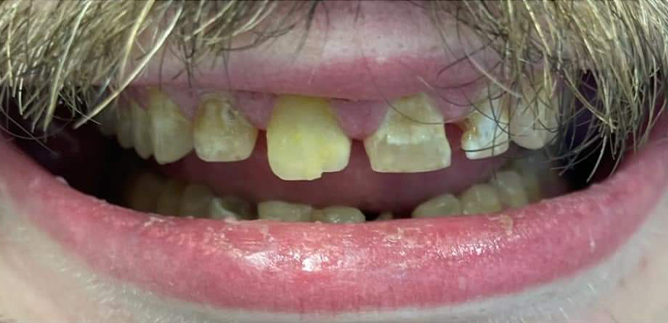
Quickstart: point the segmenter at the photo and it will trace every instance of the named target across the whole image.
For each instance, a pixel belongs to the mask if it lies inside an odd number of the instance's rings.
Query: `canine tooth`
[[[463,123],[465,130],[462,136],[461,145],[468,159],[474,160],[486,158],[502,154],[508,150],[509,146],[507,98],[503,97],[491,100],[485,100],[476,106],[477,109],[471,113]]]
[[[513,208],[518,208],[527,205],[529,202],[521,176],[517,172],[511,171],[504,171],[500,172],[497,172],[490,182],[496,189],[503,204],[508,207]]]
[[[435,108],[426,95],[420,94],[400,99],[394,102],[388,111],[383,122],[373,135],[364,140],[364,144],[372,169],[377,172],[407,173],[431,171],[448,167],[451,163],[451,149],[445,133],[444,119],[440,112]]]
[[[252,126],[241,112],[233,107],[232,98],[223,94],[207,95],[199,105],[195,119],[193,129],[194,148],[199,158],[205,161],[214,162],[227,162],[247,159],[253,151],[258,133],[258,129]]]
[[[153,152],[150,127],[148,126],[150,123],[148,112],[135,103],[131,103],[131,109],[132,125],[133,139],[135,150],[139,156],[145,159],[151,156]]]
[[[151,129],[151,136],[155,159],[160,164],[170,163],[178,160],[185,156],[193,149],[192,128],[191,122],[182,114],[178,106],[165,94],[156,89],[149,90],[149,110]]]
[[[365,222],[365,216],[359,209],[351,207],[339,206],[333,206],[335,207],[330,207],[320,210],[315,211],[313,214],[313,221],[319,221],[325,223],[360,223]]]
[[[141,212],[155,212],[159,195],[165,182],[163,178],[153,173],[147,172],[143,172],[133,176],[130,180],[129,184],[124,192],[124,198],[128,207]]]
[[[459,198],[461,202],[463,214],[467,215],[474,214],[497,212],[503,209],[497,190],[492,185],[486,184],[479,184],[471,187],[462,193]]]
[[[121,147],[128,149],[133,147],[134,145],[133,125],[131,112],[130,108],[125,107],[118,109],[118,118],[116,130],[117,139]]]
[[[309,205],[292,203],[277,201],[267,201],[258,204],[258,214],[260,219],[290,222],[308,222],[312,221],[313,208]]]
[[[117,108],[105,108],[97,115],[96,119],[99,123],[99,128],[101,133],[105,136],[112,136],[116,134],[116,132],[118,121]]]
[[[462,206],[460,200],[452,194],[443,194],[420,204],[412,213],[412,218],[432,217],[436,217],[462,214]]]
[[[540,89],[537,93],[534,88],[530,86],[525,86],[525,96],[527,100],[521,100],[511,109],[512,113],[510,121],[510,136],[511,140],[520,146],[529,149],[540,149],[550,142],[555,137],[558,123],[557,106],[557,100],[550,97],[550,91],[544,88]]]
[[[287,95],[278,97],[266,134],[267,140],[268,158],[271,169],[278,177],[284,180],[313,180],[321,177],[323,172],[336,172],[345,168],[349,161],[351,146],[351,139],[346,136],[339,126],[336,118],[331,111],[328,101],[321,99]]]
[[[183,182],[175,180],[169,180],[165,185],[162,190],[157,200],[156,213],[164,215],[170,215],[175,216],[179,214],[181,201],[182,196],[185,189],[185,185]]]
[[[209,189],[202,185],[196,184],[189,184],[185,189],[181,198],[181,202],[180,206],[179,215],[185,216],[202,217],[208,216],[210,202],[215,196]]]
[[[217,219],[233,218],[234,219],[244,219],[249,220],[252,218],[251,207],[250,203],[240,198],[233,196],[228,196],[221,198],[217,197],[212,199],[209,205],[209,214],[212,218]]]

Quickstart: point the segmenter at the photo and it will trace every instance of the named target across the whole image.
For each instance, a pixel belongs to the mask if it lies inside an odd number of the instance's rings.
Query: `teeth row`
[[[159,164],[171,163],[180,159],[194,150],[200,159],[210,162],[229,162],[247,159],[254,149],[258,131],[235,106],[235,99],[229,95],[220,93],[203,96],[192,121],[183,114],[180,109],[167,95],[156,89],[149,89],[146,110],[133,101],[128,108],[104,111],[99,117],[102,133],[109,135],[115,134],[122,147],[135,149],[142,158],[153,156]],[[324,99],[287,95],[277,97],[271,118],[266,129],[268,162],[275,175],[284,180],[313,180],[321,177],[323,173],[340,171],[347,167],[351,149],[351,141],[341,129],[328,101]],[[393,101],[377,131],[363,141],[372,169],[377,172],[396,173],[407,173],[431,171],[445,168],[451,165],[451,149],[446,134],[443,116],[426,94],[418,94]],[[525,148],[540,149],[552,140],[557,123],[556,109],[546,90],[536,91],[531,87],[526,87],[527,101],[510,102],[507,95],[475,104],[475,110],[459,125],[464,129],[461,145],[469,159],[481,159],[506,153],[510,140]]]

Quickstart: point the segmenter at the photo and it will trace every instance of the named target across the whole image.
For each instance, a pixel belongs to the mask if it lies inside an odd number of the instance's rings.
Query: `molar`
[[[155,212],[159,196],[164,184],[165,180],[160,176],[150,172],[142,172],[136,174],[131,177],[124,191],[123,198],[127,206],[137,211],[144,212]]]
[[[268,201],[259,203],[258,210],[259,219],[280,221],[287,222],[312,222],[313,207],[303,204],[291,203],[279,201]]]
[[[240,198],[233,196],[227,196],[222,198],[216,197],[211,200],[208,213],[211,218],[216,219],[225,219],[230,218],[238,220],[242,219],[249,220],[253,218],[251,207],[250,203]]]
[[[252,126],[241,112],[234,107],[233,97],[223,94],[211,94],[204,97],[198,107],[194,122],[193,135],[195,152],[200,159],[211,162],[229,162],[247,159],[253,151],[259,130]]]
[[[207,187],[197,184],[189,184],[185,189],[181,198],[179,213],[179,215],[183,216],[204,217],[208,216],[210,202],[215,196]]]
[[[383,122],[373,135],[364,140],[364,144],[372,169],[377,172],[406,173],[431,171],[445,168],[451,165],[451,149],[445,133],[444,119],[442,115],[425,94],[419,94],[395,101],[387,113]]]
[[[149,97],[148,101],[151,131],[151,138],[156,161],[160,164],[170,163],[179,160],[189,153],[193,149],[192,128],[190,120],[183,115],[179,107],[165,94],[154,88],[149,90]]]
[[[502,171],[495,174],[489,183],[495,187],[504,206],[511,208],[520,208],[530,203],[521,177],[517,172],[511,171]]]
[[[462,204],[462,209],[464,215],[498,212],[504,209],[500,200],[498,192],[493,185],[485,184],[479,184],[471,187],[462,193],[459,197]]]
[[[507,94],[505,94],[500,97],[489,100],[484,100],[475,105],[476,110],[471,113],[463,123],[464,132],[461,141],[461,145],[468,159],[474,160],[486,158],[503,154],[507,151],[509,147]]]
[[[157,200],[156,213],[164,215],[174,216],[179,214],[182,196],[186,186],[183,182],[176,180],[170,179],[165,185],[162,190]]]

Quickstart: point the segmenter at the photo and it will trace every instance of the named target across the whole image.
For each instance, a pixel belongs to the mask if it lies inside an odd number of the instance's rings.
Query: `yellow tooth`
[[[165,94],[156,89],[149,90],[149,111],[151,127],[151,136],[155,159],[160,164],[170,163],[178,160],[185,156],[193,149],[192,128],[191,122],[182,113],[178,106]]]
[[[124,199],[127,206],[135,210],[143,212],[155,212],[159,195],[162,190],[165,180],[161,177],[153,173],[147,172],[143,172],[132,176],[128,185],[124,192]]]
[[[387,113],[383,122],[373,135],[364,140],[364,144],[372,169],[377,172],[403,173],[422,172],[447,168],[451,163],[451,149],[445,133],[444,119],[440,112],[435,108],[426,95],[419,94],[395,101]]]
[[[474,214],[497,212],[503,209],[497,190],[492,186],[488,184],[481,184],[473,186],[462,193],[459,198],[461,202],[463,214],[469,215]]]
[[[433,217],[438,217],[452,215],[458,215],[462,214],[462,208],[460,200],[452,194],[443,194],[420,204],[412,213],[412,218]]]
[[[464,122],[464,131],[461,141],[461,145],[468,159],[474,160],[486,158],[502,154],[508,150],[509,146],[507,98],[502,97],[491,100],[484,100],[476,105],[476,110],[472,112]]]
[[[212,199],[209,205],[209,215],[215,219],[224,219],[228,218],[237,219],[243,219],[248,220],[252,219],[252,212],[250,203],[240,198],[233,196],[228,196],[221,198],[217,197]]]
[[[208,216],[210,202],[215,196],[209,189],[202,185],[196,184],[189,184],[184,191],[181,200],[179,215],[185,216],[202,217]]]
[[[253,151],[258,133],[258,129],[252,126],[241,112],[233,107],[232,97],[222,94],[212,94],[203,98],[198,108],[193,130],[194,147],[199,158],[205,161],[214,162],[227,162],[247,159]]]
[[[102,110],[95,118],[99,124],[99,128],[101,133],[105,136],[112,136],[116,134],[116,130],[118,125],[118,120],[117,109],[114,107],[110,107]]]
[[[501,172],[497,172],[491,180],[491,184],[495,187],[503,204],[504,205],[511,208],[519,208],[528,204],[529,202],[527,194],[525,190],[523,181],[521,177],[517,172],[511,171],[503,171]]]
[[[365,216],[359,209],[351,207],[338,206],[335,206],[315,211],[313,214],[313,221],[319,221],[325,223],[360,223],[365,222]]]
[[[284,202],[280,201],[267,201],[258,204],[258,214],[260,219],[289,222],[308,222],[312,221],[313,208],[308,205]]]
[[[558,119],[557,111],[558,107],[557,100],[550,97],[549,89],[541,88],[537,93],[531,85],[525,87],[525,98],[519,102],[511,109],[512,113],[510,121],[510,136],[511,140],[520,146],[529,149],[540,149],[553,140],[557,133]]]
[[[394,217],[393,213],[389,212],[382,212],[376,219],[376,221],[383,221],[392,220]]]
[[[145,159],[151,156],[153,152],[153,147],[152,147],[149,115],[148,112],[137,104],[133,102],[131,105],[133,140],[136,152],[141,157]]]
[[[128,149],[134,146],[133,124],[132,120],[131,109],[128,107],[118,108],[118,118],[116,126],[116,131],[117,139],[121,147]]]
[[[272,116],[267,128],[267,140],[268,158],[271,169],[278,177],[284,180],[313,180],[321,177],[323,172],[336,172],[345,168],[349,160],[351,145],[351,141],[340,128],[335,117],[331,111],[328,102],[323,99],[287,95],[278,97]]]
[[[185,189],[185,185],[183,182],[175,180],[169,180],[165,185],[162,190],[158,198],[157,202],[156,213],[164,215],[169,215],[174,216],[179,215],[181,200],[183,193]]]

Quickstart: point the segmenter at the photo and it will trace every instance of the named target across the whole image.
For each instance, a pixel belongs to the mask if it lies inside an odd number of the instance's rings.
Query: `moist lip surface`
[[[552,281],[592,266],[608,256],[636,230],[653,207],[668,183],[668,170],[665,166],[668,148],[664,141],[648,145],[646,149],[629,159],[614,176],[585,190],[538,203],[521,209],[489,215],[433,219],[400,220],[352,225],[330,225],[315,223],[288,224],[263,221],[242,222],[162,217],[141,213],[115,206],[75,191],[45,171],[16,148],[2,139],[0,144],[3,166],[0,176],[2,191],[15,206],[25,211],[37,225],[96,270],[161,294],[220,307],[264,311],[303,313],[327,312],[335,313],[415,307],[434,307],[450,305],[491,296],[511,293]]]

